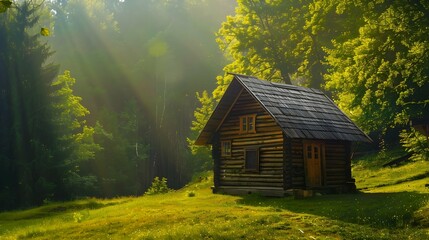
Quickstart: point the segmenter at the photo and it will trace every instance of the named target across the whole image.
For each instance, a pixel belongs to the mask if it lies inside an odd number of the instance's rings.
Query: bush
[[[69,195],[73,198],[78,198],[86,196],[93,196],[97,193],[98,189],[98,182],[97,177],[92,175],[85,176],[81,176],[77,173],[79,172],[69,171],[67,175],[64,179],[64,185]]]
[[[145,195],[152,195],[166,193],[170,191],[171,189],[168,188],[167,184],[167,180],[164,176],[160,181],[159,177],[155,177],[150,188],[145,192]]]
[[[429,143],[424,135],[412,128],[413,129],[407,130],[403,130],[400,134],[402,146],[408,151],[406,152],[412,153],[411,160],[429,160]]]
[[[196,193],[195,195],[195,191],[187,191],[187,196],[190,197],[195,197]]]

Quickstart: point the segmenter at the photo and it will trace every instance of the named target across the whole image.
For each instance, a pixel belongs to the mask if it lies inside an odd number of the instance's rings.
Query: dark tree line
[[[193,111],[196,105],[195,92],[214,86],[212,80],[221,70],[224,59],[215,42],[213,34],[226,14],[234,5],[225,0],[220,3],[184,1],[107,1],[97,0],[89,1],[59,0],[55,1],[14,1],[10,8],[0,14],[0,58],[0,125],[0,180],[0,200],[1,210],[37,205],[46,201],[88,196],[107,197],[144,194],[155,176],[167,177],[170,187],[180,187],[187,183],[195,172],[209,167],[197,157],[192,156],[186,142]],[[49,26],[50,36],[44,38],[40,33],[40,28]]]
[[[64,176],[63,160],[68,153],[59,142],[59,133],[54,120],[54,110],[52,106],[50,96],[53,90],[50,85],[58,71],[58,66],[47,62],[52,52],[46,43],[40,42],[40,34],[30,34],[29,31],[38,21],[37,9],[30,4],[25,2],[12,11],[0,14],[0,136],[0,209],[7,209],[22,206],[28,206],[41,203],[45,199],[54,194],[56,198],[62,199],[68,197],[61,182]]]

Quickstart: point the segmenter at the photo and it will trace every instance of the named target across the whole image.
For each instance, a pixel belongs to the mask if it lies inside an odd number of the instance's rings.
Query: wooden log
[[[281,145],[277,145],[279,146],[275,146],[265,147],[265,146],[260,148],[260,151],[274,151],[278,152],[277,151],[281,153],[283,152],[283,146]]]
[[[224,174],[224,176],[233,177],[244,177],[261,178],[275,178],[279,177],[279,175],[267,174],[261,175],[263,174],[246,173],[232,173],[230,174]]]
[[[270,183],[252,182],[238,182],[222,181],[222,178],[221,181],[221,185],[230,186],[259,186],[274,187],[272,186],[278,187],[282,187],[283,185],[283,183]]]
[[[260,163],[260,166],[263,167],[282,167],[283,165],[283,163],[281,162],[279,163]]]
[[[260,158],[260,163],[283,163],[283,162],[282,158]]]
[[[265,158],[275,158],[273,159],[277,158],[281,160],[283,160],[283,154],[260,154],[260,157]]]
[[[260,140],[256,140],[244,142],[237,142],[233,145],[238,146],[255,145],[259,145],[273,143],[282,143],[283,141],[284,140],[280,138],[278,139],[274,139]]]
[[[283,179],[281,178],[272,179],[262,178],[257,179],[253,178],[237,177],[234,178],[230,177],[222,177],[222,181],[237,182],[253,182],[270,183],[282,183],[283,181]]]
[[[276,169],[266,169],[264,168],[260,170],[260,174],[265,175],[263,174],[272,175],[270,174],[275,175],[283,175],[283,173],[282,169],[274,168]]]
[[[345,160],[340,160],[330,159],[326,159],[326,164],[329,165],[341,165],[341,166],[346,164]]]
[[[257,133],[253,134],[241,135],[237,136],[233,141],[233,143],[237,143],[251,140],[256,139],[263,140],[267,140],[275,138],[278,139],[283,139],[281,133],[280,134],[276,132],[272,132],[268,133]]]

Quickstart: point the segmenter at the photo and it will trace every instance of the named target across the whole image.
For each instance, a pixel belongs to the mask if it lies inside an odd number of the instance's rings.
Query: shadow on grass
[[[120,202],[100,203],[93,199],[86,200],[81,200],[77,201],[60,203],[61,202],[52,203],[39,207],[31,209],[18,211],[5,212],[0,215],[0,220],[26,220],[42,218],[46,217],[53,216],[67,212],[72,212],[86,209],[90,210],[97,209],[122,203],[124,202]]]
[[[297,213],[302,213],[316,215],[336,220],[363,225],[367,225],[378,228],[395,228],[413,225],[418,225],[414,217],[414,212],[429,202],[429,194],[425,194],[416,192],[398,192],[396,193],[363,193],[335,195],[327,195],[297,200],[292,197],[284,198],[268,198],[255,195],[248,195],[237,201],[239,204],[264,207],[270,207],[277,211],[282,210],[286,210]]]

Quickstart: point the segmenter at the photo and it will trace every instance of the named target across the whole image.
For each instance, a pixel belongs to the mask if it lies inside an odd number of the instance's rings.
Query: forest
[[[429,2],[424,0],[359,0],[355,1],[345,0],[157,0],[1,0],[0,5],[0,211],[38,206],[51,201],[61,201],[87,197],[110,198],[121,196],[141,196],[147,191],[155,177],[166,178],[170,188],[177,189],[187,184],[195,174],[212,169],[211,149],[193,144],[232,79],[231,73],[251,75],[266,80],[320,89],[333,99],[340,109],[373,139],[373,144],[361,148],[378,151],[399,146],[411,154],[410,161],[429,161],[429,140],[423,133],[411,127],[413,122],[429,120]]]

